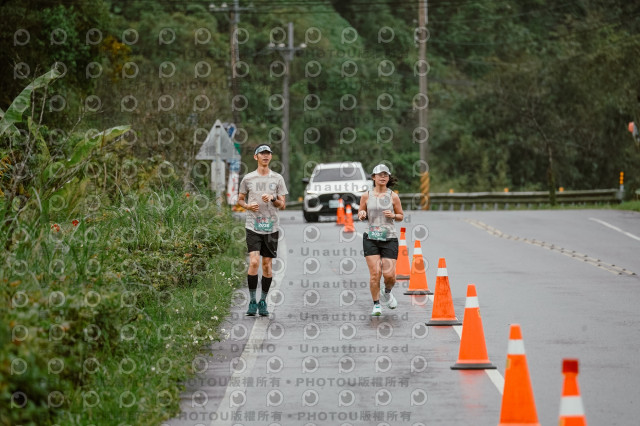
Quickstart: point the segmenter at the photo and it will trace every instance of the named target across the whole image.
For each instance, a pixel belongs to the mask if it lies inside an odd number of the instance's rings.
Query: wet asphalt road
[[[362,255],[363,223],[356,223],[356,234],[345,234],[332,222],[305,224],[299,211],[284,211],[281,216],[284,229],[270,297],[270,318],[245,318],[248,290],[237,291],[237,303],[225,327],[230,336],[212,347],[213,356],[204,355],[193,362],[199,375],[186,384],[179,416],[164,424],[177,425],[497,425],[500,415],[501,398],[500,379],[504,374],[509,324],[521,324],[539,420],[542,425],[557,424],[562,382],[561,366],[563,357],[580,359],[579,383],[589,425],[635,425],[640,412],[640,366],[636,358],[640,348],[640,213],[602,210],[470,212],[406,212],[407,240],[411,256],[415,239],[421,239],[430,290],[435,288],[438,257],[445,257],[457,317],[463,319],[467,283],[476,283],[489,358],[498,368],[492,377],[483,371],[459,371],[449,369],[457,360],[460,338],[454,327],[425,327],[424,322],[430,319],[432,302],[424,296],[404,296],[408,281],[398,282],[395,293],[400,305],[396,310],[383,309],[382,317],[370,318],[371,304],[366,263]]]

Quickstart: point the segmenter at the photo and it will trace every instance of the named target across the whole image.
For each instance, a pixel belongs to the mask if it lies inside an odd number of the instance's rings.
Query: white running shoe
[[[388,297],[386,299],[387,308],[394,309],[397,307],[398,303],[396,299],[390,291],[388,294],[387,292]]]
[[[379,303],[378,304],[374,304],[374,306],[371,315],[374,316],[381,316],[382,311],[381,306]]]
[[[383,290],[381,290],[379,294],[379,299],[381,303],[388,303],[389,299],[388,300],[387,293]]]

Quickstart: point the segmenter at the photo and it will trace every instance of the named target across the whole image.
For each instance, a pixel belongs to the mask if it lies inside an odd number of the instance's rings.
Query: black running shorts
[[[277,232],[266,234],[259,234],[247,228],[246,229],[246,240],[248,253],[249,252],[259,251],[262,257],[275,258],[277,257],[277,253],[279,232]]]
[[[363,250],[365,256],[378,255],[382,258],[386,258],[393,259],[397,260],[398,254],[398,238],[391,239],[384,241],[374,240],[370,240],[367,233],[363,233]]]

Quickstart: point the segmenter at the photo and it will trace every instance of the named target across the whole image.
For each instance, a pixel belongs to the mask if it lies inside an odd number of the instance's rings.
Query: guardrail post
[[[619,190],[617,194],[616,193],[616,198],[620,201],[622,201],[624,198],[624,172],[622,171],[620,172],[619,181]]]

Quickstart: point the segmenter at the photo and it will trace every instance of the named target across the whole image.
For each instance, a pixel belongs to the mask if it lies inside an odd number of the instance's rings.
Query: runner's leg
[[[256,291],[258,280],[258,272],[260,259],[261,239],[259,235],[249,229],[246,229],[246,236],[247,250],[249,254],[249,262],[247,274],[247,279],[250,296],[250,302],[256,303]],[[252,307],[249,312],[253,311]]]
[[[256,291],[258,283],[258,269],[260,254],[259,256],[259,251],[253,251],[249,253],[249,266],[247,276],[247,281],[249,289],[249,304],[248,309],[246,313],[249,316],[254,316],[258,309],[258,305],[256,299]]]
[[[267,308],[266,299],[272,280],[272,258],[266,257],[262,257],[262,264],[263,273],[261,285],[262,283],[262,291],[260,300],[258,303],[258,312],[260,316],[268,316],[269,312]]]
[[[370,274],[370,291],[374,302],[379,300],[380,286],[381,270],[381,266],[380,255],[370,255],[365,257]]]
[[[249,257],[248,280],[247,278],[250,294],[250,300],[256,301],[256,292],[258,281],[258,272],[260,260],[260,255],[259,251],[253,251],[249,253]]]
[[[277,253],[279,233],[277,231],[276,233],[268,234],[262,236],[262,244],[260,252],[262,259],[262,276],[261,287],[262,289],[261,300],[265,300],[271,285],[273,276],[273,270],[272,266],[273,262],[273,258],[277,257]]]
[[[382,273],[384,280],[386,290],[389,290],[393,288],[396,282],[396,259],[382,258]]]
[[[262,288],[261,300],[265,300],[268,292],[270,288],[272,281],[272,264],[273,258],[263,257],[262,260],[262,271],[261,290]]]

